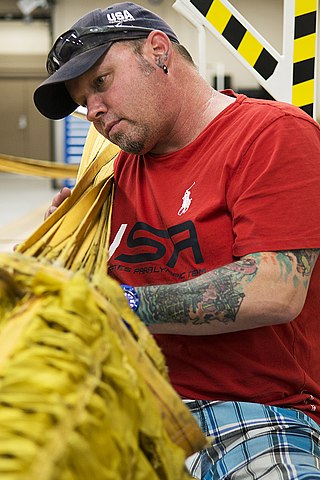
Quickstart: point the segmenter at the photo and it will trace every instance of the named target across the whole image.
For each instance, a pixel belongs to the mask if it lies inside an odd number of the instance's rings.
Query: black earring
[[[161,58],[157,58],[156,62],[157,66],[161,68],[165,74],[168,74],[168,69],[166,65],[162,63],[162,59]]]

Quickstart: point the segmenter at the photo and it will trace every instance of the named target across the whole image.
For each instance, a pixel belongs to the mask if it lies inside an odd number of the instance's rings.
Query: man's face
[[[66,82],[66,86],[70,94],[77,104],[87,107],[88,112],[87,117],[89,121],[93,122],[97,131],[125,151],[132,153],[145,153],[154,149],[157,145],[160,139],[169,133],[169,128],[166,124],[163,113],[164,96],[163,73],[160,69],[156,67],[151,56],[140,56],[134,52],[129,42],[116,42],[110,49],[88,72],[73,80]]]

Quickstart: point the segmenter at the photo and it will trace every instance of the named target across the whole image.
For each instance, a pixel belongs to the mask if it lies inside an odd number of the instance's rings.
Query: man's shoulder
[[[290,103],[276,100],[271,100],[255,98],[252,98],[242,94],[237,94],[238,105],[249,115],[265,117],[266,121],[284,117],[290,117],[303,120],[311,123],[318,127],[319,126],[310,115],[305,112],[300,108]]]

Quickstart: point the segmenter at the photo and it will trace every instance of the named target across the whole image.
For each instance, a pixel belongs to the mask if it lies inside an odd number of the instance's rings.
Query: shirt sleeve
[[[232,176],[227,193],[227,201],[232,216],[234,240],[233,253],[236,257],[259,251],[270,251],[320,247],[320,127],[311,119],[285,115],[274,121],[255,138],[244,153],[239,166]]]

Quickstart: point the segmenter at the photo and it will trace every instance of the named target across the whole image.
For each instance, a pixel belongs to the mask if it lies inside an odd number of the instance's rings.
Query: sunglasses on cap
[[[128,34],[128,38],[139,38],[146,37],[153,29],[135,26],[116,26],[111,25],[109,26],[99,27],[95,26],[91,27],[82,27],[69,30],[61,35],[54,44],[48,55],[46,67],[50,76],[58,70],[73,57],[91,49],[102,45],[105,43],[121,40],[125,40],[125,35]]]

